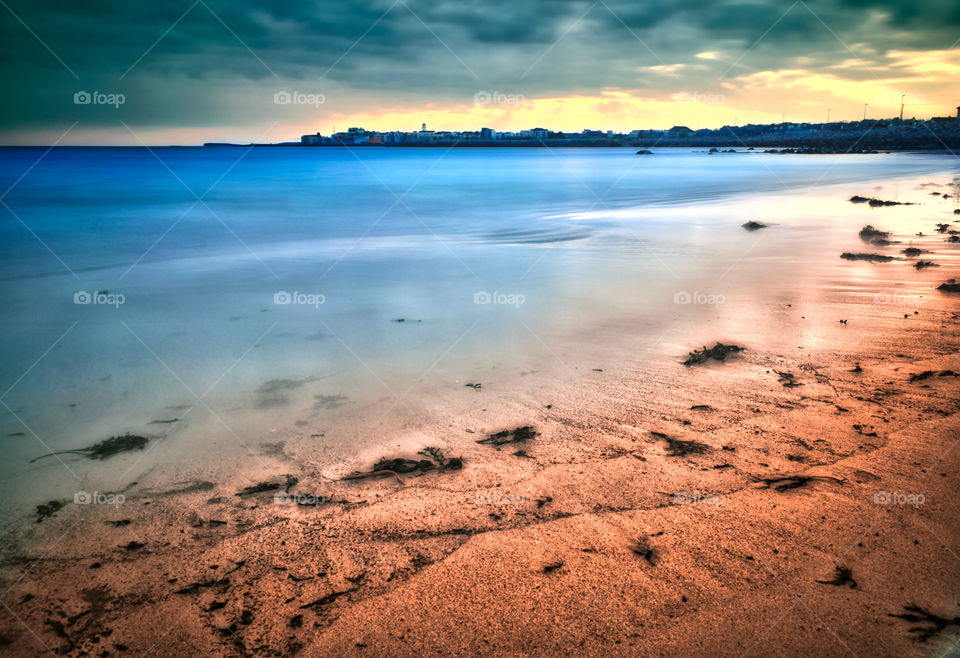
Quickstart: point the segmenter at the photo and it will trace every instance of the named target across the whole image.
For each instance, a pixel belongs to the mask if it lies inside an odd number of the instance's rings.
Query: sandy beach
[[[825,256],[839,268],[786,297],[771,297],[730,321],[672,327],[648,359],[649,346],[619,332],[609,343],[587,335],[582,353],[530,371],[506,372],[475,387],[466,378],[429,392],[434,406],[419,421],[414,416],[382,445],[361,445],[347,463],[289,432],[263,436],[254,465],[236,469],[226,456],[219,480],[198,477],[194,466],[160,468],[101,496],[123,497],[119,503],[53,505],[22,517],[3,547],[0,649],[4,655],[492,655],[943,655],[953,651],[959,628],[960,512],[953,501],[960,483],[960,295],[935,288],[960,273],[957,245],[947,241],[958,225],[943,207],[875,208],[871,224],[887,229],[898,215],[891,245],[862,245],[858,251],[893,255],[892,262],[845,262],[833,248]],[[745,348],[723,359],[684,365],[689,352],[719,342]],[[909,244],[939,266],[920,271],[902,251]],[[376,465],[380,458],[421,461],[407,473],[401,464]],[[915,189],[902,197],[920,199],[927,191]],[[853,246],[860,226],[848,225]],[[776,224],[764,239],[776,240]]]

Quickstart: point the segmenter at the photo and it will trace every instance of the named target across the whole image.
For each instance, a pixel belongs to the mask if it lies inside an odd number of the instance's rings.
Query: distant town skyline
[[[591,128],[620,131],[686,125],[694,129],[780,121],[815,122],[898,116],[903,100],[905,117],[953,116],[960,97],[960,5],[950,0],[822,0],[717,2],[598,0],[495,0],[463,6],[439,0],[388,0],[365,3],[321,1],[289,8],[258,0],[198,0],[153,7],[108,0],[93,5],[7,0],[0,9],[0,76],[7,94],[0,115],[0,144],[197,144],[207,141],[282,141],[296,135],[360,126],[413,131],[423,122],[441,131],[481,125],[514,132],[540,125],[567,132]]]

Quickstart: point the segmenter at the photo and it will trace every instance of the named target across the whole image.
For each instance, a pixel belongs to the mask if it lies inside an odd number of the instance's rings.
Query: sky
[[[659,129],[683,124],[695,129],[734,124],[897,117],[903,98],[905,117],[955,116],[960,102],[960,3],[955,0],[511,0],[388,0],[359,3],[336,0],[175,0],[136,2],[121,0],[0,0],[0,144],[199,144],[206,141],[257,142],[298,141],[299,135],[361,126],[369,130],[454,130],[546,128],[565,131]]]

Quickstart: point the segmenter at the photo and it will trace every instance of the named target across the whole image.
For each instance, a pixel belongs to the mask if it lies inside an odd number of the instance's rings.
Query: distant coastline
[[[675,126],[668,130],[635,130],[628,133],[616,133],[612,131],[584,130],[578,133],[567,133],[538,128],[516,132],[499,132],[486,127],[478,131],[432,131],[423,126],[419,132],[369,131],[357,128],[327,136],[320,134],[303,135],[299,142],[262,144],[205,143],[204,146],[396,147],[461,147],[512,148],[619,147],[790,148],[800,152],[849,153],[900,150],[950,150],[960,147],[960,117],[937,117],[928,120],[894,118],[851,122],[754,124],[708,129],[693,130],[685,126]]]

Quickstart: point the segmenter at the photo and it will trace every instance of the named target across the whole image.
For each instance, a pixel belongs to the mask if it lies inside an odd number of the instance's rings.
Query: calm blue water
[[[888,196],[900,180],[911,190],[926,177],[944,184],[959,172],[956,159],[936,154],[848,156],[712,155],[671,148],[643,158],[626,149],[327,149],[211,148],[0,150],[0,190],[8,190],[0,207],[0,302],[3,308],[0,365],[0,449],[8,458],[3,477],[21,476],[27,458],[44,453],[43,447],[79,447],[126,430],[174,437],[190,423],[151,424],[203,409],[218,416],[203,426],[205,433],[241,436],[299,422],[321,423],[328,410],[364,417],[364,404],[399,395],[419,381],[461,381],[489,369],[565,357],[570,346],[615,322],[628,321],[637,333],[655,332],[677,290],[704,290],[741,261],[757,237],[738,228],[748,218],[793,224],[789,239],[773,241],[751,255],[788,265],[839,231],[815,203],[821,192],[840,203],[851,189],[867,195],[882,183]],[[758,204],[758,200],[810,198],[809,204]],[[355,406],[324,405],[324,396],[341,396]],[[727,297],[745,296],[730,276]]]

